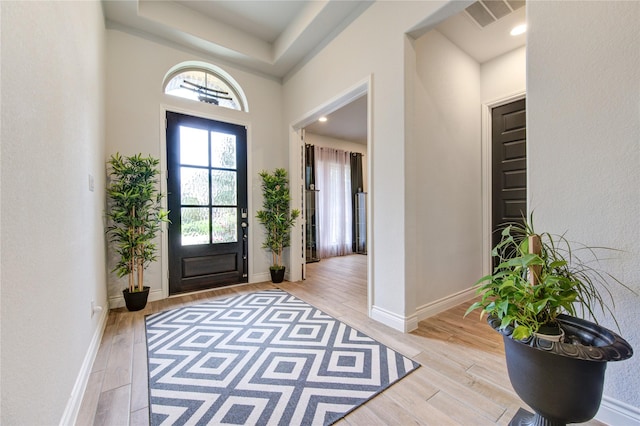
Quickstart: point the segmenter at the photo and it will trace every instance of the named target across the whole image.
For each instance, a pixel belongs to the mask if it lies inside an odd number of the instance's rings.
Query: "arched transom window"
[[[185,63],[174,67],[167,75],[165,79],[164,93],[171,95],[242,111],[248,111],[246,99],[240,87],[229,75],[209,64],[193,63]]]

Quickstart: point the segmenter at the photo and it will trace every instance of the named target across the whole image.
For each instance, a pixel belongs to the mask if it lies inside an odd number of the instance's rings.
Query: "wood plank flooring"
[[[278,287],[311,304],[422,364],[419,369],[337,422],[339,426],[373,425],[506,425],[518,409],[524,405],[513,391],[508,379],[500,336],[475,314],[463,319],[466,303],[421,322],[415,332],[404,334],[372,320],[367,316],[366,255],[353,255],[329,259],[307,265],[307,279],[302,282],[286,282],[276,285],[269,283],[252,284],[186,295],[149,303],[143,312],[127,312],[125,308],[111,311],[84,397],[77,425],[148,425],[147,367],[144,322],[145,315],[211,299]],[[593,420],[586,425],[603,425]]]

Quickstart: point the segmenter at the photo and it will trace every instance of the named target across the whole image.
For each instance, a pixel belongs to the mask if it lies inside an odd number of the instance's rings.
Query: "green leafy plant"
[[[154,240],[161,227],[161,222],[168,222],[168,212],[161,208],[162,195],[158,190],[159,160],[152,157],[144,157],[140,154],[124,158],[117,152],[107,161],[109,183],[107,189],[109,208],[106,215],[110,222],[106,231],[119,258],[117,265],[113,270],[120,278],[128,274],[129,280],[128,287],[130,292],[143,291],[144,271],[157,257],[157,248]]]
[[[574,316],[579,312],[583,318],[587,313],[597,322],[595,311],[608,312],[615,321],[609,302],[613,308],[613,300],[607,285],[608,281],[614,281],[632,291],[616,278],[598,268],[600,251],[615,250],[603,247],[593,247],[571,242],[563,235],[544,233],[537,234],[534,230],[532,217],[523,224],[510,224],[503,229],[500,242],[493,248],[492,253],[496,265],[492,274],[483,277],[475,283],[481,299],[470,306],[464,316],[477,309],[481,309],[481,316],[486,313],[501,320],[500,330],[512,325],[514,339],[526,339],[543,326],[555,326],[558,315],[563,313]]]
[[[301,212],[298,209],[290,210],[290,197],[288,176],[286,170],[282,168],[277,168],[272,174],[267,171],[261,171],[259,175],[262,181],[261,185],[263,193],[263,209],[256,212],[256,216],[260,224],[264,225],[265,229],[266,237],[262,247],[270,250],[273,256],[271,270],[278,270],[283,268],[283,249],[290,246],[290,231]]]

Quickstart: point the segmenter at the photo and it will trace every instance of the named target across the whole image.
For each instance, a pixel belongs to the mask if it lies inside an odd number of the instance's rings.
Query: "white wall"
[[[493,101],[524,92],[526,88],[526,47],[523,46],[483,63],[480,66],[481,78],[481,101],[484,103],[489,103]]]
[[[348,152],[363,153],[363,179],[364,183],[363,192],[367,192],[367,169],[366,165],[367,147],[365,144],[358,143],[329,137],[306,132],[305,135],[305,143],[313,145],[338,149]]]
[[[117,151],[127,155],[140,152],[161,158],[165,157],[164,128],[161,124],[161,105],[167,109],[214,119],[248,125],[248,143],[250,234],[249,281],[269,280],[270,255],[261,247],[264,230],[255,220],[255,211],[261,207],[262,199],[259,179],[257,175],[260,170],[286,166],[288,145],[282,125],[282,89],[278,82],[208,60],[214,65],[218,65],[232,76],[243,89],[248,100],[249,109],[247,113],[173,97],[162,93],[163,79],[170,68],[184,61],[209,61],[203,58],[116,30],[109,29],[107,36],[107,156]],[[161,250],[160,261],[151,265],[145,275],[151,288],[150,300],[162,298],[162,265],[166,258],[166,251]],[[120,280],[113,274],[109,274],[109,296],[113,303],[122,304],[121,291],[126,285],[124,279]]]
[[[403,328],[408,314],[405,304],[405,254],[415,248],[405,246],[405,176],[404,172],[406,135],[404,122],[406,105],[405,90],[405,32],[419,24],[422,19],[436,12],[446,2],[376,2],[321,51],[284,83],[284,123],[291,126],[316,108],[371,77],[372,86],[369,94],[372,118],[369,153],[371,163],[369,196],[372,232],[369,236],[374,248],[369,254],[371,269],[369,279],[372,285],[373,316],[395,327]],[[297,161],[295,157],[290,162],[294,167]]]
[[[407,283],[415,282],[414,310],[471,287],[482,274],[482,225],[480,125],[480,65],[437,31],[432,30],[414,42],[416,63],[414,87],[414,124],[412,141],[407,147],[405,163],[413,172],[406,180],[408,210],[413,216],[414,229],[405,236],[413,248],[406,253],[407,258],[413,257],[415,269],[407,272]]]
[[[607,270],[640,293],[640,226],[640,89],[640,2],[580,2],[527,2],[527,14],[529,26],[527,53],[528,155],[528,169],[530,208],[534,210],[537,229],[557,233],[567,232],[570,239],[593,245],[614,247],[623,250],[614,260],[606,263]],[[605,395],[640,408],[640,364],[637,353],[631,360],[608,364]],[[621,334],[638,350],[640,346],[640,331],[638,324],[640,298],[613,284],[612,289],[616,305],[615,312],[621,328]],[[603,323],[615,330],[615,323],[605,316]]]
[[[2,287],[1,424],[58,424],[62,419],[84,362],[93,339],[100,336],[101,315],[91,316],[90,301],[106,307],[105,256],[102,218],[104,206],[104,25],[100,2],[1,2],[2,62],[1,101],[2,105],[1,154],[2,207],[1,242]],[[94,192],[89,191],[89,174],[94,177]]]

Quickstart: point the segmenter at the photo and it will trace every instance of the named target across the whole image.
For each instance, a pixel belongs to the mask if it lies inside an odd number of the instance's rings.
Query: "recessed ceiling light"
[[[323,116],[319,118],[318,121],[321,122],[325,122],[327,121],[327,117]]]
[[[521,35],[521,34],[525,33],[527,28],[526,24],[520,24],[513,28],[510,33],[513,36]]]

